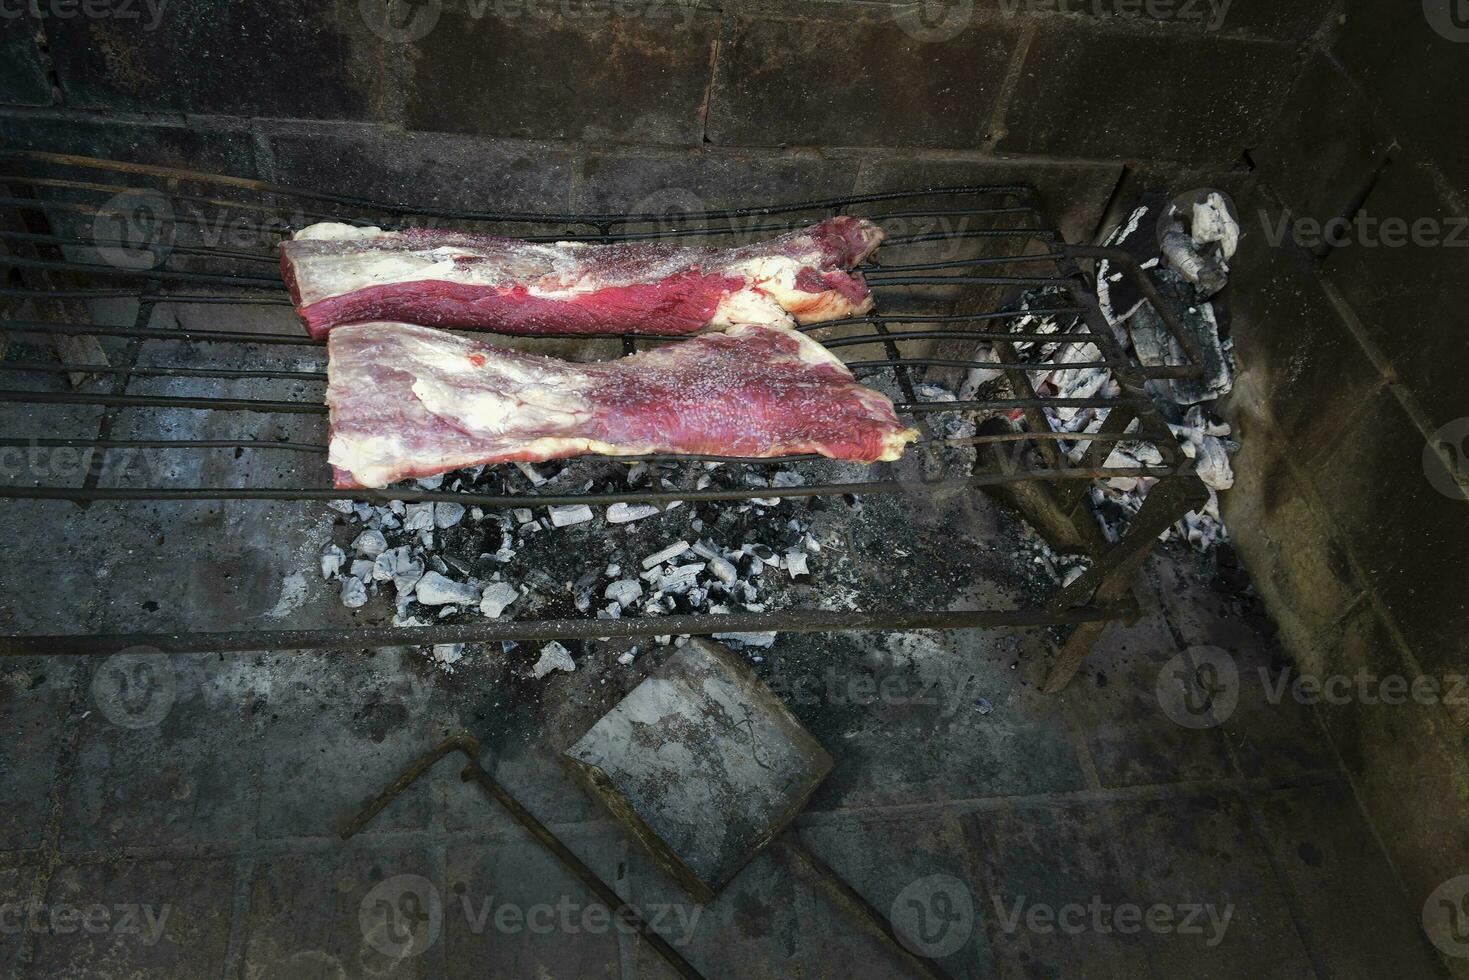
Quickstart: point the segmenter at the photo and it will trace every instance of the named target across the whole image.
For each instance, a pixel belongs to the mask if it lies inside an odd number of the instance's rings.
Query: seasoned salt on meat
[[[329,335],[330,458],[338,488],[383,487],[397,481],[486,463],[531,462],[579,455],[703,454],[768,457],[807,453],[860,462],[897,459],[918,432],[899,423],[889,398],[854,381],[848,368],[820,344],[793,330],[745,324],[607,362],[578,363],[499,348],[466,337],[406,323],[372,323],[339,327]]]
[[[543,244],[502,237],[423,229],[389,232],[328,222],[307,227],[281,246],[281,273],[308,333],[319,339],[338,325],[374,321],[398,321],[517,334],[637,332],[678,336],[745,322],[772,325],[808,324],[866,313],[873,303],[862,274],[849,271],[877,249],[884,232],[868,220],[843,215],[762,243],[730,248],[648,242],[601,244],[562,242]]]

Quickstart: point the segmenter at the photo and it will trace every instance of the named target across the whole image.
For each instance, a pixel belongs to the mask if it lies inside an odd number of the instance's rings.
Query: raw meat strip
[[[865,462],[897,459],[918,433],[898,422],[890,399],[857,383],[836,356],[797,331],[747,324],[607,362],[578,363],[494,347],[466,337],[410,324],[373,323],[340,327],[330,333],[327,401],[331,424],[329,454],[337,488],[382,487],[399,480],[485,463],[543,460],[585,454],[687,453],[766,457],[812,452],[833,458]]]
[[[873,301],[862,275],[848,271],[876,249],[884,233],[869,220],[844,216],[761,243],[731,248],[646,242],[603,245],[566,242],[539,244],[509,238],[423,229],[391,232],[327,222],[307,227],[281,246],[282,276],[308,333],[319,339],[340,324],[387,320],[523,334],[564,333],[602,334],[632,331],[677,336],[739,323],[782,325],[815,323],[868,312]]]

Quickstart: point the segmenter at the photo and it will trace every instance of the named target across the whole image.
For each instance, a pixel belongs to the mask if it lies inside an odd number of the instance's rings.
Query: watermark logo
[[[476,936],[491,931],[503,935],[535,934],[600,935],[616,931],[628,936],[636,933],[635,920],[639,919],[674,946],[682,946],[690,942],[703,911],[702,906],[655,903],[638,907],[629,906],[616,912],[600,902],[583,903],[563,894],[556,903],[541,902],[528,905],[498,901],[494,895],[488,895],[477,901],[469,895],[460,895],[460,902],[468,931]]]
[[[974,17],[974,0],[918,0],[920,1],[895,9],[894,19],[902,31],[921,43],[941,43],[954,39],[968,28]]]
[[[126,649],[108,658],[97,670],[92,679],[91,692],[94,704],[109,721],[121,727],[135,729],[152,727],[162,722],[172,708],[177,696],[177,680],[170,657],[153,647],[140,646]]]
[[[175,215],[171,202],[163,193],[152,190],[128,190],[109,198],[95,214],[92,225],[93,241],[102,259],[113,267],[129,270],[149,270],[163,264],[173,243]]]
[[[1224,25],[1233,0],[1000,0],[1001,9],[1005,16],[1047,14],[1086,14],[1099,18],[1139,19],[1196,25],[1209,32],[1220,30]]]
[[[444,913],[442,900],[438,890],[428,879],[413,874],[398,874],[385,879],[373,887],[364,897],[359,907],[359,925],[368,944],[384,955],[395,960],[418,956],[432,948],[442,934]]]
[[[1422,0],[1424,14],[1427,21],[1434,31],[1447,40],[1458,43],[1469,42],[1469,0]]]
[[[1469,248],[1469,216],[1436,217],[1424,216],[1412,219],[1396,216],[1384,217],[1361,211],[1350,217],[1340,216],[1323,221],[1310,216],[1297,216],[1287,209],[1273,218],[1267,209],[1262,208],[1257,212],[1266,241],[1272,247],[1278,247],[1288,240],[1298,247],[1314,252],[1329,248],[1355,247],[1396,249],[1411,246],[1419,248]]]
[[[358,7],[361,18],[371,32],[387,42],[395,44],[408,44],[421,40],[429,35],[437,25],[443,12],[443,0],[359,0]]]
[[[1140,905],[1132,902],[1113,903],[1096,894],[1087,903],[1075,902],[1059,905],[1030,901],[1023,894],[1008,902],[998,894],[993,899],[997,922],[1005,933],[1012,935],[1022,930],[1043,935],[1059,934],[1073,936],[1089,933],[1102,934],[1133,934],[1144,931],[1162,935],[1202,936],[1206,947],[1213,948],[1223,941],[1234,912],[1234,904],[1193,903]]]
[[[1194,646],[1170,659],[1159,671],[1154,692],[1164,713],[1176,723],[1184,727],[1201,730],[1216,727],[1228,719],[1238,705],[1240,688],[1239,672],[1234,658],[1224,650],[1210,646]]]
[[[154,946],[162,938],[171,909],[168,904],[159,905],[130,903],[107,904],[95,903],[81,905],[73,903],[44,904],[37,902],[0,902],[0,935],[12,936],[28,933],[34,935],[69,935],[83,932],[96,935],[138,936],[143,945]]]
[[[154,32],[161,23],[166,8],[170,0],[0,0],[0,20],[16,20],[25,17],[41,20],[49,19],[64,20],[82,19],[95,21],[110,20],[125,22],[141,22],[144,32]]]
[[[99,478],[104,475],[118,479],[141,477],[157,478],[166,471],[166,461],[161,451],[135,447],[111,447],[104,449],[70,446],[43,446],[38,438],[26,445],[0,447],[0,475],[11,480],[28,479],[39,482],[68,481],[89,474]]]
[[[843,671],[829,665],[822,674],[775,672],[766,680],[771,690],[787,704],[802,706],[814,705],[876,707],[897,710],[919,707],[937,708],[940,717],[949,718],[966,706],[977,706],[981,700],[977,674],[955,677],[947,674],[926,679],[904,672]]]
[[[1422,463],[1426,478],[1436,491],[1458,502],[1464,500],[1466,495],[1465,486],[1469,484],[1469,416],[1449,422],[1435,431],[1425,445],[1422,456]]]
[[[1288,698],[1302,705],[1342,706],[1352,703],[1393,706],[1407,704],[1422,706],[1444,705],[1458,707],[1469,705],[1466,688],[1469,678],[1461,674],[1447,674],[1441,677],[1424,674],[1410,678],[1400,674],[1379,675],[1362,667],[1353,675],[1343,674],[1321,675],[1307,674],[1293,675],[1288,669],[1272,679],[1267,669],[1261,666],[1258,670],[1267,703],[1278,706]]]
[[[944,874],[933,874],[912,882],[901,891],[893,902],[889,919],[896,934],[905,947],[918,955],[936,959],[955,953],[964,946],[974,930],[974,898],[967,885],[956,877]]]
[[[1446,955],[1460,958],[1469,957],[1469,875],[1460,875],[1442,883],[1429,895],[1423,906],[1421,921],[1425,932],[1436,947]]]

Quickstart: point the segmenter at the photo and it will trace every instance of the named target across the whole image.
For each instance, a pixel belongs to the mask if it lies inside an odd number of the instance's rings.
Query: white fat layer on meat
[[[333,337],[338,342],[361,332],[391,327],[400,367],[415,374],[410,390],[425,410],[466,430],[497,437],[519,459],[542,460],[583,454],[644,455],[665,450],[650,444],[615,444],[577,436],[544,436],[523,441],[514,438],[514,430],[575,429],[589,418],[593,408],[576,389],[577,377],[585,369],[568,365],[569,374],[553,362],[523,357],[499,357],[464,339],[425,327],[376,323],[344,328]],[[365,433],[335,428],[330,442],[329,461],[365,487],[383,487],[403,477],[402,460],[413,457],[417,448],[390,431]],[[797,350],[780,355],[784,359],[793,355],[807,365],[827,365],[849,379],[851,375],[844,363],[820,344],[798,332],[757,325],[735,325],[727,333],[734,338],[771,329],[793,342]],[[495,447],[442,455],[434,463],[444,471],[483,462],[495,455]],[[885,435],[880,460],[896,460],[917,433],[909,428]],[[863,389],[858,393],[878,415],[892,412],[884,395]],[[335,383],[342,372],[352,373],[346,362],[334,359],[328,369]],[[777,456],[806,448],[771,445],[767,454]],[[490,353],[483,365],[473,364],[468,355]],[[489,391],[479,386],[497,377],[502,382]]]
[[[395,233],[384,232],[381,228],[374,226],[361,227],[335,222],[320,222],[306,227],[296,232],[292,237],[295,241],[316,240],[354,240],[390,236]]]
[[[592,247],[588,243],[560,242],[552,244],[517,242],[513,248],[492,250],[489,254],[474,248],[445,245],[413,251],[351,251],[339,254],[305,254],[293,262],[301,302],[307,305],[367,288],[420,281],[443,281],[483,287],[524,286],[530,296],[546,299],[563,299],[604,289],[609,282],[583,273],[581,253]],[[784,326],[815,323],[866,312],[871,306],[871,298],[857,305],[835,290],[811,293],[797,288],[796,279],[802,268],[821,264],[818,253],[801,256],[763,255],[727,266],[710,267],[709,272],[746,279],[748,285],[723,296],[709,323],[716,328],[738,323],[754,323]],[[354,241],[372,238],[395,239],[399,233],[335,223],[319,223],[293,235],[296,241]],[[676,259],[667,269],[654,271],[655,276],[672,275],[688,261]]]
[[[727,293],[721,300],[709,322],[709,326],[715,328],[727,327],[736,324],[748,324],[752,323],[791,328],[796,322],[779,304],[763,293],[753,289],[746,288]]]
[[[428,410],[441,418],[450,419],[470,431],[499,435],[513,428],[539,428],[556,425],[571,425],[590,416],[591,408],[584,400],[568,392],[543,385],[529,385],[514,388],[513,396],[485,390],[467,390],[461,387],[443,384],[431,376],[417,378],[412,385],[412,392]]]
[[[756,291],[773,301],[773,305],[793,315],[796,321],[804,325],[839,318],[864,312],[871,307],[870,296],[864,303],[855,305],[846,297],[835,291],[810,292],[797,288],[796,280],[802,268],[820,266],[820,257],[814,254],[797,258],[780,255],[759,256],[731,266],[728,270],[729,274],[744,276]],[[765,318],[753,317],[741,322],[772,322]]]

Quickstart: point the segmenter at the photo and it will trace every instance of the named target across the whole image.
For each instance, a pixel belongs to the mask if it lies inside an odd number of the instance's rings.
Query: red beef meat
[[[603,245],[565,242],[542,244],[500,237],[431,230],[388,232],[333,223],[312,225],[281,246],[282,275],[308,333],[319,339],[341,324],[375,321],[398,321],[526,335],[550,333],[604,334],[631,331],[661,335],[683,335],[740,323],[783,325],[815,323],[868,312],[873,302],[861,274],[849,271],[878,247],[884,233],[872,222],[854,217],[838,217],[763,243],[731,248],[646,242]]]
[[[499,348],[459,335],[401,323],[373,323],[340,327],[329,336],[330,459],[338,488],[383,487],[397,481],[485,463],[536,461],[580,455],[703,454],[767,457],[807,453],[860,462],[897,459],[918,433],[898,422],[890,399],[854,381],[848,369],[824,347],[796,331],[747,324],[607,362],[578,363]]]

